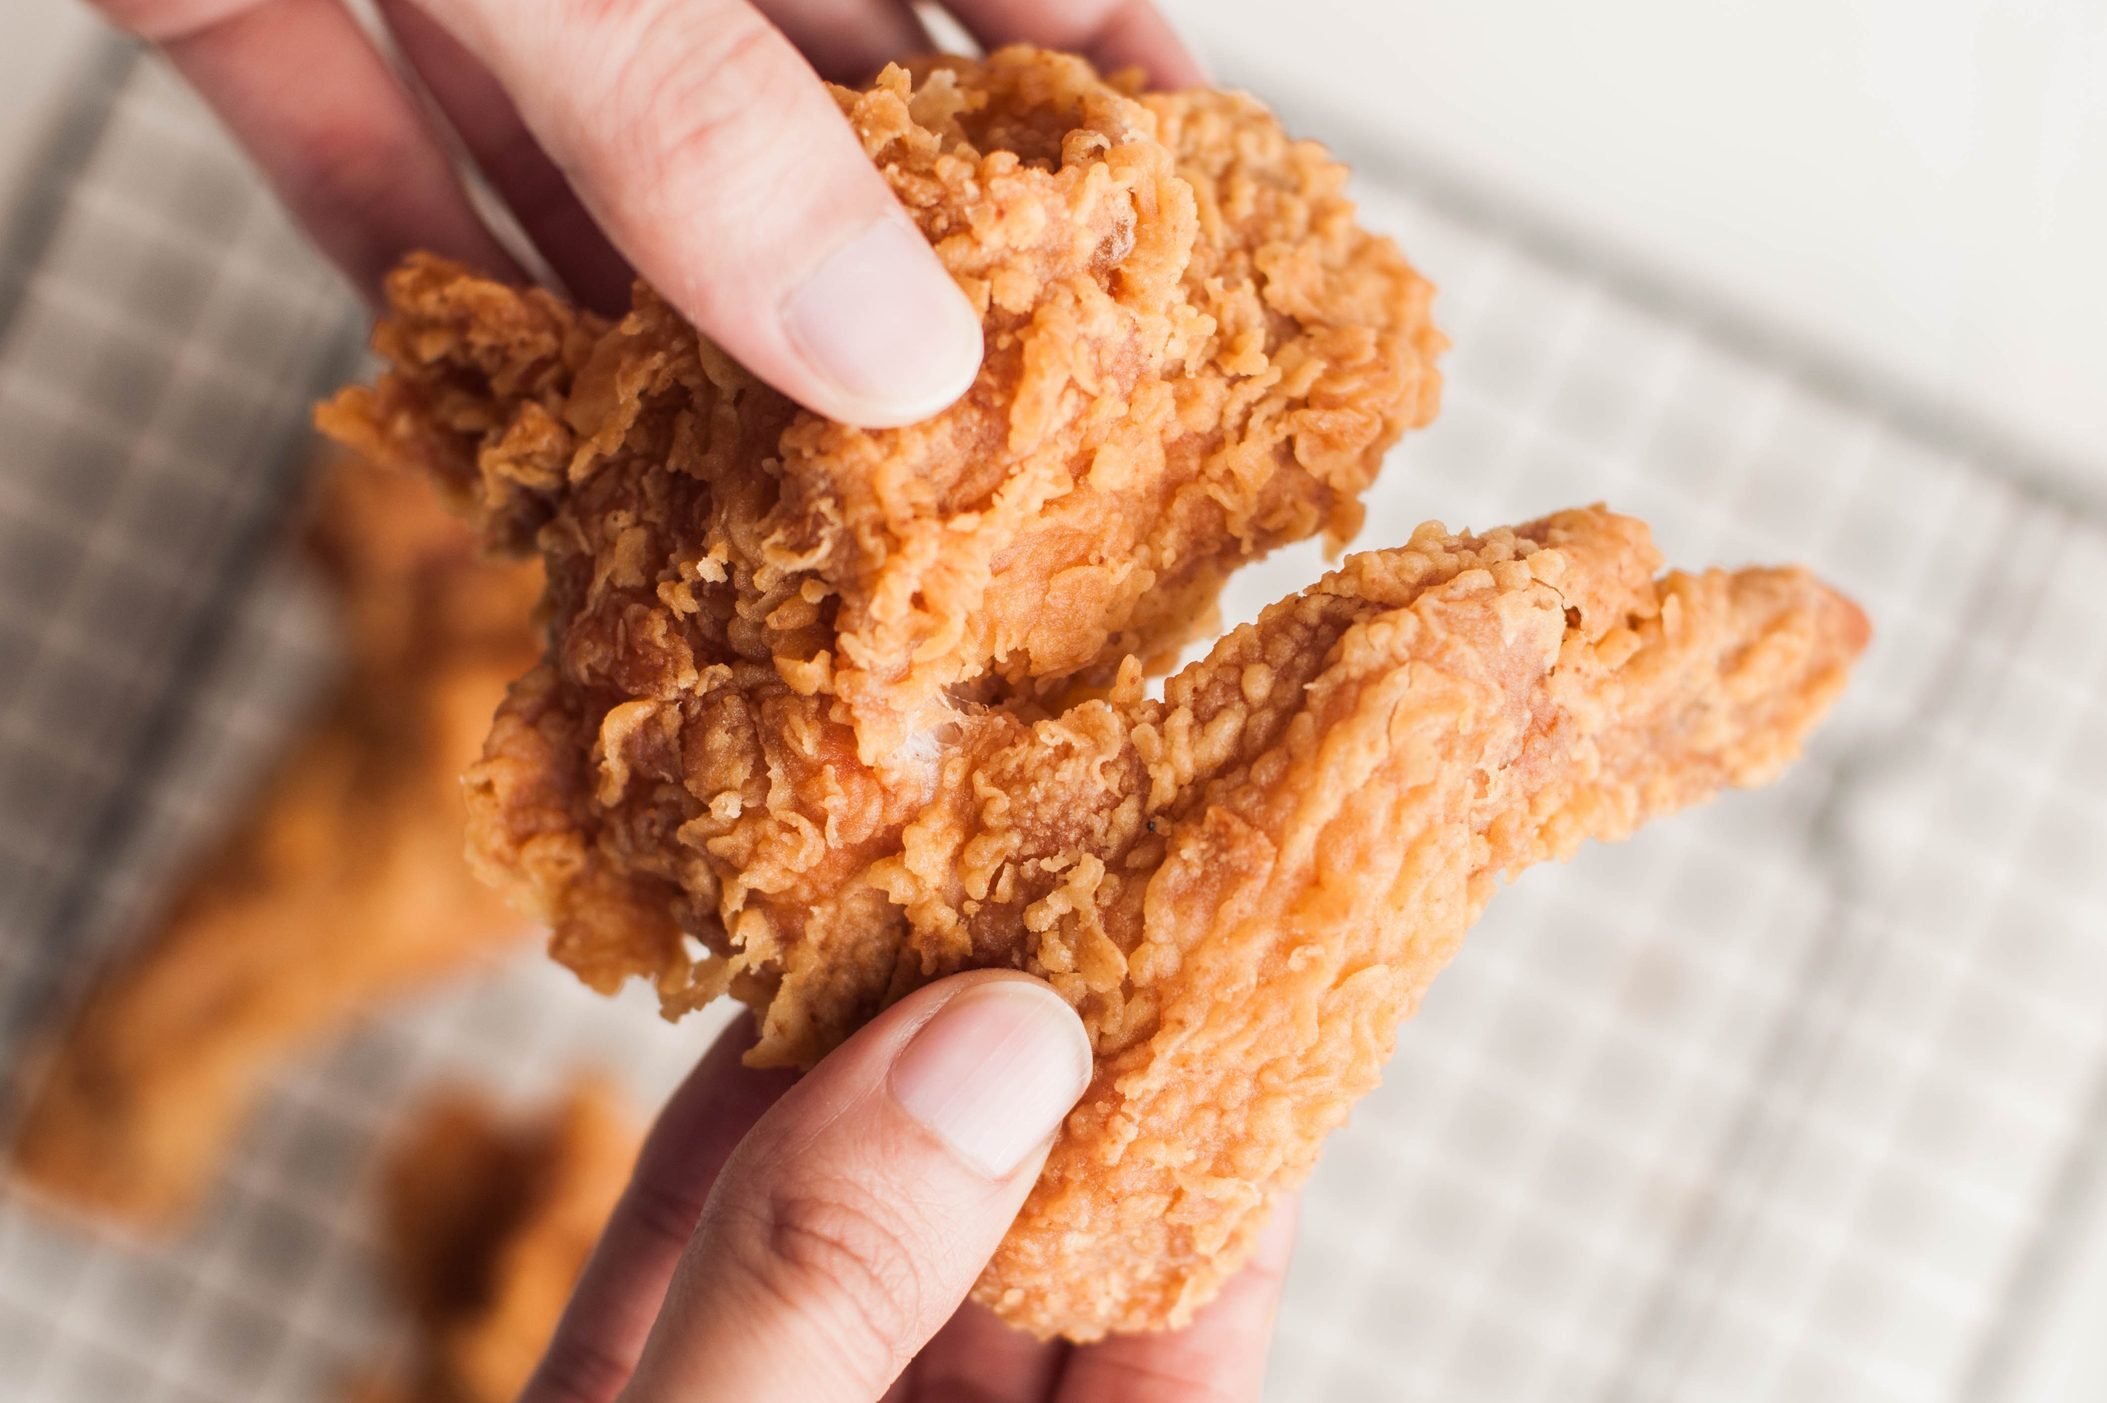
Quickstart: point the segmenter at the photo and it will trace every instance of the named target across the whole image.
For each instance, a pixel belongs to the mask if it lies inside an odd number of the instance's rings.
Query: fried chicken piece
[[[1839,688],[1866,631],[1857,610],[1798,570],[1665,576],[1643,526],[1594,508],[1475,538],[1423,527],[1406,546],[1356,557],[1145,696],[1142,667],[1193,635],[1234,563],[1290,537],[1346,526],[1385,446],[1433,410],[1426,291],[1387,244],[1353,228],[1338,169],[1244,99],[1209,93],[1129,98],[1074,61],[1015,50],[841,99],[872,155],[984,312],[989,361],[965,402],[921,425],[868,433],[807,416],[727,363],[646,290],[613,327],[424,259],[398,274],[377,344],[394,368],[375,391],[349,391],[322,415],[332,433],[455,485],[497,541],[537,546],[549,570],[549,654],[512,691],[469,782],[472,852],[553,926],[553,953],[601,989],[648,976],[672,1015],[728,990],[760,1013],[756,1064],[805,1066],[916,984],[971,966],[1014,966],[1048,979],[1083,1015],[1099,1070],[976,1295],[1020,1326],[1077,1339],[1183,1323],[1244,1260],[1270,1198],[1305,1175],[1321,1139],[1374,1082],[1397,1029],[1502,874],[1777,769]]]
[[[349,656],[347,673],[318,722],[275,770],[245,817],[177,898],[160,925],[93,990],[32,1087],[13,1153],[15,1175],[60,1203],[148,1228],[171,1228],[195,1206],[260,1085],[287,1051],[313,1042],[384,998],[449,972],[523,934],[526,924],[465,870],[459,770],[473,758],[507,682],[532,661],[537,570],[481,559],[476,541],[416,477],[364,463],[334,463],[320,486],[308,542],[339,603]]]
[[[1272,1196],[1304,1178],[1324,1137],[1376,1083],[1398,1031],[1502,877],[1735,786],[1772,778],[1840,690],[1868,632],[1859,610],[1799,569],[1652,575],[1660,562],[1642,525],[1594,507],[1474,538],[1423,526],[1406,547],[1355,556],[1314,588],[1276,606],[1171,680],[1162,703],[1127,693],[1012,732],[973,759],[903,837],[887,890],[910,915],[906,944],[928,974],[992,959],[1006,928],[1009,962],[1049,978],[1081,1011],[1097,1048],[1097,1073],[975,1295],[1033,1331],[1081,1336],[1183,1323],[1247,1257]]]
[[[607,642],[570,660],[585,685],[635,692],[647,672],[680,678],[721,661],[756,662],[841,705],[868,766],[926,780],[929,730],[962,698],[1056,696],[1079,682],[1106,683],[1124,656],[1168,657],[1210,622],[1219,584],[1241,559],[1323,530],[1342,542],[1361,521],[1358,500],[1397,434],[1433,417],[1441,336],[1427,318],[1431,290],[1390,243],[1355,224],[1342,168],[1314,144],[1292,142],[1252,99],[1209,91],[1135,98],[1101,81],[1083,61],[1019,47],[980,64],[938,59],[915,84],[893,67],[866,93],[835,90],[862,143],[983,318],[985,362],[974,385],[952,409],[904,430],[866,432],[811,415],[752,379],[649,292],[611,329],[539,292],[516,294],[426,257],[398,272],[390,295],[400,314],[375,340],[397,373],[324,409],[323,427],[364,452],[418,464],[468,497],[493,540],[524,548],[567,497],[566,519],[592,534],[570,557],[667,565],[670,575],[579,568],[549,581],[568,637]],[[662,469],[645,483],[627,470],[644,462]]]
[[[1054,709],[1078,688],[1108,685],[1122,658],[1166,659],[1210,620],[1219,583],[1240,559],[1320,530],[1344,537],[1388,445],[1434,413],[1441,337],[1426,319],[1430,290],[1390,243],[1356,226],[1342,168],[1313,144],[1292,142],[1252,99],[1207,91],[1136,98],[1099,80],[1083,61],[1018,47],[982,63],[934,61],[915,84],[896,67],[866,93],[836,92],[865,147],[984,318],[985,365],[965,399],[927,422],[887,432],[860,431],[808,414],[745,374],[644,288],[631,315],[611,328],[539,291],[515,292],[426,257],[398,272],[376,344],[393,373],[323,408],[321,426],[364,453],[421,467],[468,499],[493,541],[522,548],[539,537],[550,567],[552,670],[524,681],[507,713],[557,752],[590,748],[605,716],[643,718],[623,701],[713,695],[728,747],[823,716],[855,762],[821,770],[792,759],[778,785],[848,784],[826,828],[776,824],[762,789],[699,792],[680,816],[728,828],[722,842],[788,848],[728,858],[738,872],[791,862],[814,893],[887,848],[937,783],[941,733],[962,705]],[[854,884],[794,928],[746,934],[753,955],[683,961],[683,933],[716,929],[718,907],[745,905],[746,878],[720,890],[713,861],[631,862],[662,844],[641,831],[607,862],[581,837],[570,796],[551,792],[533,844],[536,867],[573,869],[545,892],[559,956],[604,988],[640,968],[662,969],[669,1009],[702,1004],[734,984],[756,999],[791,981],[757,1057],[806,1064],[874,1010],[878,993],[848,966],[891,963],[896,939],[882,892]],[[766,946],[809,951],[793,971]],[[511,868],[508,839],[479,849]],[[811,1028],[787,1025],[809,1003]]]
[[[514,1123],[466,1092],[443,1095],[425,1106],[391,1154],[384,1186],[383,1227],[393,1286],[416,1329],[416,1364],[404,1384],[369,1384],[354,1395],[370,1403],[507,1403],[517,1397],[535,1368],[633,1165],[642,1137],[609,1088],[586,1079],[541,1117]]]

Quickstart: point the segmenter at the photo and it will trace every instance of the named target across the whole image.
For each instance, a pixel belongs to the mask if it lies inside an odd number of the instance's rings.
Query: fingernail
[[[809,363],[857,409],[852,421],[872,426],[896,425],[931,416],[959,397],[972,383],[982,352],[980,326],[969,304],[916,230],[900,218],[882,217],[830,254],[789,300],[784,313],[788,334]]]
[[[993,1178],[1006,1178],[1051,1136],[1087,1086],[1091,1070],[1090,1044],[1078,1018],[1051,990],[1035,982],[1004,979],[977,984],[952,998],[918,1031],[892,1067],[890,1085],[895,1100],[914,1119],[947,1143],[959,1156]]]

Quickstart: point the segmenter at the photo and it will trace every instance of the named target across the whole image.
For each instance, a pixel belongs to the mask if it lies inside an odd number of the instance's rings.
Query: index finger
[[[725,1031],[664,1107],[642,1149],[635,1170],[575,1288],[541,1362],[517,1403],[610,1403],[627,1384],[708,1193],[738,1141],[796,1079],[787,1071],[758,1071],[741,1066],[740,1058],[753,1040],[750,1024],[743,1018]]]
[[[1022,42],[1081,53],[1107,74],[1129,66],[1140,67],[1156,89],[1173,90],[1205,84],[1207,75],[1162,14],[1147,0],[1081,0],[1051,5],[1039,0],[952,0],[948,7],[981,44],[993,48],[1005,43]]]
[[[478,219],[437,135],[339,0],[97,0],[112,21],[163,51],[249,154],[320,248],[370,297],[377,294],[384,273],[412,249],[428,248],[500,277],[518,277],[517,265]]]

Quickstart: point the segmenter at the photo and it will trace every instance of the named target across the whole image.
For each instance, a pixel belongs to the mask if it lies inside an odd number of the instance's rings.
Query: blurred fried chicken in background
[[[307,545],[338,601],[348,658],[344,677],[319,718],[271,774],[245,816],[172,903],[164,921],[113,965],[26,1083],[30,1090],[13,1153],[16,1176],[59,1203],[142,1227],[171,1227],[196,1205],[256,1092],[284,1055],[331,1033],[363,1009],[521,937],[530,926],[465,869],[459,769],[474,757],[505,686],[536,654],[531,618],[540,573],[527,565],[491,561],[416,477],[346,458],[329,464],[313,502]]]
[[[512,1121],[467,1092],[442,1095],[425,1104],[388,1156],[381,1217],[391,1283],[415,1329],[415,1363],[408,1381],[364,1384],[352,1395],[360,1403],[511,1403],[537,1364],[633,1164],[643,1136],[611,1091],[597,1081],[581,1081],[541,1117]]]
[[[1375,1081],[1404,1018],[1502,875],[1779,769],[1840,688],[1866,633],[1857,609],[1797,569],[1665,576],[1645,527],[1596,507],[1474,537],[1423,527],[1406,545],[1361,556],[1227,637],[1150,699],[1142,674],[1207,629],[1220,583],[1239,562],[1297,537],[1350,534],[1383,451],[1436,407],[1429,289],[1389,243],[1356,225],[1342,168],[1246,98],[1208,91],[1137,96],[1061,55],[1011,48],[982,63],[943,59],[837,96],[869,153],[982,315],[987,360],[964,400],[920,425],[870,432],[810,416],[731,364],[646,288],[615,325],[425,258],[399,271],[376,342],[390,373],[324,407],[322,425],[349,444],[448,483],[496,543],[544,555],[551,648],[509,696],[469,784],[473,852],[550,919],[556,955],[600,989],[645,976],[674,1015],[728,991],[759,1010],[758,1064],[808,1065],[904,990],[961,968],[1004,964],[1045,977],[1082,1012],[1099,1070],[975,1296],[1025,1328],[1074,1338],[1182,1324],[1245,1259],[1272,1196],[1306,1174],[1322,1138]]]

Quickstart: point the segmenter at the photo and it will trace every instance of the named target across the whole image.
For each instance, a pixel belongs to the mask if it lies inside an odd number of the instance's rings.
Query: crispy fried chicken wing
[[[482,559],[475,541],[415,477],[367,463],[332,464],[315,504],[308,543],[339,601],[350,661],[344,679],[317,724],[278,766],[249,811],[137,950],[109,973],[60,1037],[32,1088],[13,1153],[16,1175],[56,1200],[149,1227],[169,1227],[197,1202],[238,1122],[277,1058],[404,987],[444,974],[520,933],[524,923],[464,870],[459,770],[474,757],[507,681],[532,659],[536,570]]]
[[[867,148],[985,316],[988,362],[965,401],[921,425],[873,433],[814,419],[733,367],[648,292],[613,326],[423,259],[398,274],[378,341],[392,372],[323,411],[331,432],[453,484],[497,541],[538,548],[549,570],[549,652],[514,688],[470,777],[472,849],[486,870],[552,922],[554,954],[600,988],[651,977],[670,1015],[729,991],[758,1010],[757,1063],[807,1065],[906,989],[967,966],[1010,965],[1047,978],[1082,1013],[1098,1072],[976,1295],[1017,1324],[1078,1339],[1182,1323],[1244,1259],[1269,1199],[1305,1174],[1323,1137],[1374,1082],[1396,1032],[1501,875],[1779,768],[1839,688],[1866,631],[1858,611],[1799,570],[1664,576],[1644,527],[1594,508],[1476,537],[1424,527],[1403,547],[1356,556],[1146,695],[1142,672],[1202,628],[1227,570],[1282,540],[1347,528],[1385,447],[1434,408],[1427,290],[1389,244],[1355,227],[1336,166],[1245,99],[1207,92],[1136,97],[1100,83],[1078,61],[1017,49],[841,97]]]
[[[369,1384],[355,1395],[365,1403],[505,1403],[517,1397],[536,1366],[634,1163],[642,1136],[608,1087],[583,1079],[544,1115],[515,1122],[468,1093],[441,1094],[426,1104],[390,1155],[384,1186],[383,1229],[395,1291],[416,1327],[415,1367],[407,1381]]]

